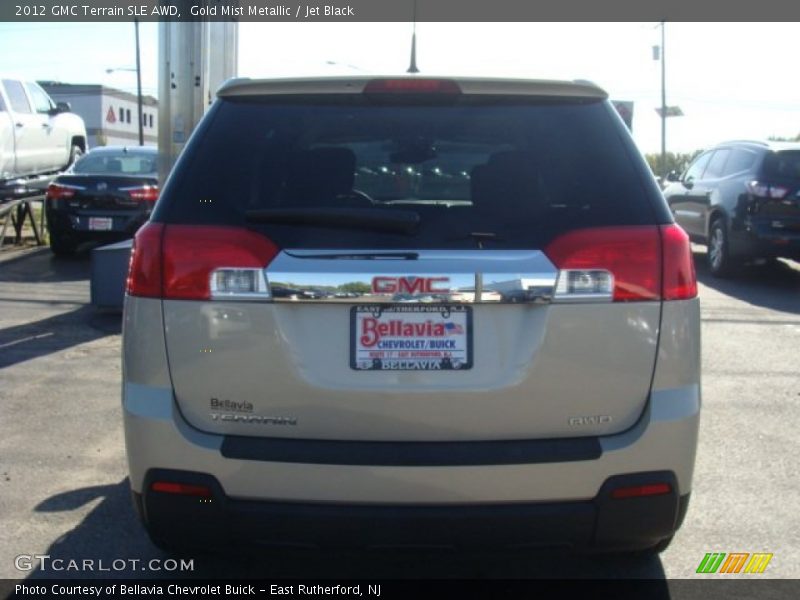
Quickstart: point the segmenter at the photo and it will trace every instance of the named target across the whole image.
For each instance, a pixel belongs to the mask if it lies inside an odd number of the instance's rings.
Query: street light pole
[[[137,95],[138,111],[138,121],[139,143],[140,147],[144,145],[143,118],[143,105],[141,75],[140,49],[139,36],[139,20],[134,18],[135,30],[136,52]]]
[[[667,113],[666,98],[665,75],[665,22],[661,21],[661,49],[660,53],[661,63],[661,174],[664,179],[667,175],[666,170],[667,165],[666,160],[666,123]]]

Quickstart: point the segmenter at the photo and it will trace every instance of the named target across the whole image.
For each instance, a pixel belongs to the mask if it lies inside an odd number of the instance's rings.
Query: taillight
[[[278,252],[278,248],[264,236],[242,228],[148,223],[135,236],[127,287],[128,293],[134,296],[161,297],[167,299],[201,300],[216,299],[268,299],[269,291],[264,270]]]
[[[426,94],[430,93],[437,94],[460,94],[461,90],[458,84],[454,81],[446,79],[404,78],[396,79],[374,79],[368,82],[364,89],[364,94],[397,93]]]
[[[76,194],[76,188],[54,183],[51,183],[46,190],[46,200],[58,200],[71,198]]]
[[[782,199],[789,193],[790,189],[787,187],[754,180],[747,183],[746,186],[749,192],[753,195],[760,198],[775,199]]]
[[[615,227],[575,230],[559,237],[546,247],[545,253],[559,270],[555,299],[634,301],[659,299],[660,293],[660,282],[661,251],[658,227]]]
[[[687,299],[696,296],[697,288],[689,238],[678,225],[659,226],[612,227],[575,230],[559,237],[547,246],[545,253],[559,270],[554,299],[564,301],[612,301],[616,302]]]
[[[269,296],[263,271],[278,252],[278,248],[264,236],[245,229],[229,227],[187,226],[168,226],[163,244],[164,298],[201,300],[222,295],[228,297]]]
[[[139,200],[144,200],[150,202],[155,202],[159,196],[159,190],[158,186],[148,185],[143,186],[120,188],[120,191],[126,192],[132,199]]]
[[[161,298],[162,294],[162,241],[164,225],[159,223],[147,223],[137,231],[134,239],[129,268],[126,288],[129,295],[135,296]]]
[[[663,254],[663,273],[662,296],[663,300],[678,300],[694,298],[698,294],[696,275],[689,237],[685,231],[676,224],[660,226],[661,231]]]

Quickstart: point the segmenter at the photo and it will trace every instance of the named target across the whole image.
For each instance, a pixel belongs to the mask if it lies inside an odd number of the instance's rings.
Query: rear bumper
[[[78,243],[90,240],[105,240],[114,241],[131,238],[136,232],[149,218],[150,211],[140,210],[100,211],[89,211],[54,209],[48,206],[46,212],[48,226],[51,231],[55,230],[62,237]],[[112,218],[112,230],[95,230],[89,229],[89,217]]]
[[[547,455],[521,462],[509,459],[498,459],[492,464],[450,460],[445,463],[376,464],[361,460],[339,461],[335,464],[321,462],[317,459],[282,458],[276,455],[262,457],[233,455],[224,447],[226,436],[197,431],[185,421],[174,401],[171,389],[125,382],[123,407],[131,486],[135,492],[142,492],[148,471],[156,468],[209,474],[217,479],[230,498],[296,502],[398,504],[456,504],[521,503],[584,500],[594,498],[608,478],[620,474],[665,471],[674,472],[680,496],[690,491],[696,449],[700,407],[700,387],[696,385],[653,391],[646,409],[638,422],[625,432],[596,438],[601,452],[583,456],[562,456],[557,460],[549,460]]]
[[[699,386],[655,391],[640,422],[624,433],[597,438],[601,451],[598,456],[523,463],[422,465],[328,464],[235,457],[223,451],[224,437],[192,429],[179,414],[170,390],[127,383],[124,387],[124,414],[131,486],[148,529],[154,537],[201,545],[247,540],[268,543],[313,546],[340,545],[377,546],[469,546],[475,544],[505,546],[565,545],[570,547],[630,550],[650,547],[671,535],[679,527],[691,487],[700,407]],[[214,492],[211,501],[150,491],[150,483],[161,479],[208,486]],[[609,499],[611,485],[635,485],[652,481],[670,481],[671,493],[643,498]]]
[[[628,475],[609,479],[594,498],[586,501],[489,505],[421,505],[415,506],[297,503],[239,500],[228,497],[217,480],[209,475],[176,471],[153,470],[148,473],[144,494],[133,494],[135,504],[150,533],[158,540],[177,540],[185,546],[236,545],[248,543],[314,548],[320,547],[395,548],[407,547],[474,548],[480,547],[507,548],[562,546],[574,549],[637,550],[648,548],[671,536],[680,525],[688,507],[689,495],[679,496],[674,485],[674,474],[666,472]],[[151,482],[164,480],[210,487],[214,496],[204,499],[150,491]],[[611,498],[612,488],[672,481],[672,492],[656,496],[618,499]]]
[[[746,221],[744,230],[737,236],[733,236],[731,249],[734,255],[744,257],[757,257],[761,258],[780,257],[800,259],[800,231],[796,220],[776,219],[774,221],[784,222],[784,228],[774,228],[771,221]]]

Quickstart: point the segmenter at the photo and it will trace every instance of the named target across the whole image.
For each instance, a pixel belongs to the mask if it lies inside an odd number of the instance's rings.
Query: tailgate
[[[607,434],[624,430],[636,421],[647,402],[657,343],[661,302],[553,302],[558,271],[541,251],[429,251],[417,253],[413,260],[396,260],[389,251],[380,259],[353,252],[282,251],[270,265],[266,273],[273,290],[274,302],[164,301],[168,350],[176,399],[186,420],[203,431],[238,435],[359,440],[459,440],[551,438]]]

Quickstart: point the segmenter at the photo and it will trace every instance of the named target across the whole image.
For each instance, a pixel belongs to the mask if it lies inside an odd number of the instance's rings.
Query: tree
[[[800,141],[800,133],[793,138],[789,137],[771,136],[768,138],[770,141],[774,141],[795,142]]]
[[[351,282],[343,284],[339,287],[340,291],[364,294],[371,292],[371,287],[369,285],[362,282]]]
[[[704,150],[700,149],[690,153],[679,153],[667,152],[665,157],[666,159],[666,166],[664,174],[668,173],[673,170],[679,173],[683,172],[691,161],[699,155]],[[660,153],[645,154],[645,157],[653,173],[658,175],[662,175],[661,170],[661,157]]]

